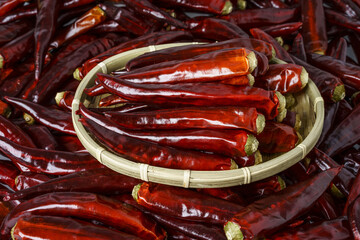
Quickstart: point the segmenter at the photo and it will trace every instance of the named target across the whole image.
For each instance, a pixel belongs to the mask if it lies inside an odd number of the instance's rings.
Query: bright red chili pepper
[[[37,147],[41,149],[50,150],[57,150],[58,148],[58,144],[55,139],[53,135],[46,126],[40,125],[30,125],[26,124],[23,128],[25,132],[29,135]]]
[[[16,143],[29,147],[36,147],[35,143],[33,141],[28,134],[27,134],[19,127],[3,116],[0,115],[0,137],[4,137],[13,142]]]
[[[52,179],[48,176],[44,174],[38,173],[28,172],[24,172],[20,174],[15,178],[16,190],[17,192],[22,190],[30,188],[40,184],[48,181]],[[7,196],[11,196],[11,194],[9,194],[4,198],[10,198]]]

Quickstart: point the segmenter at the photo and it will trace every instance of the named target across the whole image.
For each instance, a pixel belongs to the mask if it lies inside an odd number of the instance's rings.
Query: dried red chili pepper
[[[19,170],[10,162],[6,161],[0,161],[0,182],[8,186],[12,189],[15,190],[15,179],[18,174],[19,174]]]
[[[27,113],[26,118],[27,122],[31,123],[35,120],[40,123],[52,129],[65,133],[69,134],[76,135],[72,122],[71,114],[70,113],[55,109],[52,109],[26,100],[10,97],[5,97],[6,101],[23,112]]]
[[[353,107],[344,99],[340,101],[339,102],[339,107],[335,117],[335,120],[333,124],[332,129],[334,129],[339,124],[353,111]]]
[[[58,92],[55,97],[55,100],[58,106],[64,110],[72,111],[72,102],[74,98],[75,94],[74,92],[70,91],[66,91],[62,92]]]
[[[154,63],[161,63],[176,60],[182,60],[194,57],[198,55],[222,49],[230,48],[241,47],[264,54],[269,59],[271,59],[275,53],[273,51],[273,47],[269,44],[263,41],[255,39],[249,38],[238,38],[229,40],[216,43],[195,45],[190,45],[170,48],[146,53],[135,58],[129,61],[126,65],[126,69],[129,71],[133,70],[147,66],[154,65]]]
[[[272,236],[268,239],[278,240],[282,240],[303,239],[312,238],[322,240],[333,239],[337,239],[342,240],[351,239],[352,237],[351,231],[349,229],[349,224],[346,217],[341,217],[336,219],[328,221],[324,221],[312,224],[310,224],[289,230],[287,229]]]
[[[277,58],[278,58],[288,63],[294,63],[294,62],[287,51],[272,37],[268,34],[260,29],[256,28],[252,28],[251,30],[250,28],[250,32],[253,37],[257,39],[262,40],[269,43],[274,47],[276,54]]]
[[[355,20],[344,15],[333,10],[329,9],[325,9],[324,11],[325,11],[326,20],[331,24],[333,24],[342,27],[353,30],[357,32],[360,32],[360,21],[356,19]]]
[[[116,130],[116,126],[106,119],[102,119],[100,115],[88,111],[84,106],[80,106],[80,112],[83,117],[80,119],[84,125],[88,128],[91,133],[97,137],[100,141],[108,146],[114,151],[134,161],[162,167],[166,167],[178,169],[205,170],[227,170],[236,168],[236,164],[230,158],[212,154],[199,152],[195,151],[183,150],[161,146],[154,143],[143,141],[119,134],[112,130]]]
[[[84,147],[80,141],[77,137],[78,136],[63,135],[59,135],[61,136],[55,136],[56,140],[59,144],[59,150],[73,152],[85,152],[87,151]]]
[[[235,11],[231,13],[227,16],[223,16],[222,18],[236,24],[241,28],[246,30],[247,29],[266,26],[284,23],[287,22],[296,21],[298,17],[299,13],[299,8],[277,9],[271,8],[266,9],[257,9],[241,10]]]
[[[238,165],[240,167],[252,166],[258,164],[262,162],[262,156],[260,152],[261,151],[256,151],[253,155],[240,157],[238,156],[234,158],[235,161]]]
[[[109,92],[105,87],[100,84],[98,84],[94,83],[96,84],[92,87],[84,89],[84,93],[85,93],[89,96],[98,96],[104,94],[109,93]]]
[[[308,81],[308,74],[305,69],[301,66],[293,64],[272,64],[269,68],[265,75],[259,76],[256,78],[254,86],[266,89],[278,91],[283,94],[288,93],[293,93],[301,91],[306,85]]]
[[[326,101],[331,102],[337,102],[342,100],[345,96],[345,88],[343,83],[340,78],[326,71],[324,71],[312,65],[305,62],[294,56],[292,56],[292,57],[296,63],[297,64],[302,66],[306,69],[309,74],[310,79],[311,78],[318,88],[322,96]]]
[[[129,83],[118,79],[107,77],[107,75],[97,74],[102,85],[110,91],[132,102],[140,102],[149,104],[187,106],[185,105],[200,106],[227,106],[232,105],[250,107],[254,107],[268,119],[272,119],[278,115],[280,109],[281,112],[285,106],[283,100],[278,98],[280,95],[272,91],[268,91],[258,88],[242,87],[211,83],[183,83],[174,85],[166,84],[148,84],[150,85]]]
[[[294,219],[302,213],[309,209],[328,187],[333,179],[338,173],[340,171],[339,167],[334,169],[330,169],[315,176],[307,180],[286,188],[282,191],[256,201],[252,203],[233,216],[232,219],[225,224],[224,229],[225,233],[229,239],[235,239],[240,237],[246,239],[267,235]]]
[[[24,172],[20,174],[15,178],[16,191],[19,191],[33,187],[40,184],[48,181],[52,179],[48,176],[44,174],[28,172]],[[12,195],[10,194],[9,194],[4,198],[9,198],[7,197]]]
[[[3,97],[4,96],[16,97],[20,95],[22,91],[24,91],[28,85],[29,84],[34,80],[34,71],[28,71],[30,72],[23,73],[19,75],[12,77],[10,77],[4,81],[4,82],[0,87],[0,93]]]
[[[29,21],[19,21],[15,22],[2,25],[0,25],[0,30],[2,34],[0,36],[0,46],[5,44],[18,37],[25,32],[29,31],[32,27],[33,29],[33,24]]]
[[[358,196],[349,207],[348,214],[347,212],[350,225],[353,235],[356,240],[360,239],[360,199]]]
[[[317,67],[329,72],[342,79],[343,82],[357,89],[358,90],[360,90],[360,67],[355,65],[338,60],[329,56],[327,56],[316,54],[311,54],[308,58],[309,62]]]
[[[282,37],[287,36],[291,34],[296,33],[302,26],[302,22],[291,22],[289,23],[278,24],[276,25],[263,27],[261,28],[260,29],[268,34],[274,38],[277,37]]]
[[[26,199],[30,199],[47,193],[56,192],[87,192],[103,194],[116,194],[131,193],[133,187],[142,182],[140,180],[120,174],[107,168],[95,169],[87,171],[74,173],[59,177],[54,179],[50,179],[47,181],[11,194],[4,198],[5,200]]]
[[[37,8],[36,4],[29,4],[29,5],[21,7],[19,7],[16,9],[10,12],[5,15],[0,17],[0,24],[8,24],[12,22],[14,22],[21,19],[31,17],[35,17],[37,13]]]
[[[19,218],[14,227],[11,234],[14,239],[20,239],[24,236],[29,239],[43,239],[49,236],[53,238],[63,239],[78,238],[86,239],[91,240],[99,239],[108,240],[116,239],[133,240],[140,240],[141,238],[118,231],[102,226],[93,224],[88,222],[77,220],[71,218],[48,216],[43,216],[30,215]]]
[[[244,208],[240,205],[236,204],[209,196],[187,189],[151,183],[143,183],[134,187],[132,195],[136,202],[150,211],[163,215],[179,218],[192,221],[198,221],[215,224],[223,224],[235,213]]]
[[[311,212],[315,214],[318,210],[319,211],[321,216],[328,220],[331,220],[339,217],[340,215],[340,211],[339,211],[335,202],[332,197],[330,193],[325,192],[318,200],[314,206]]]
[[[327,48],[327,37],[325,19],[324,9],[323,4],[323,0],[316,0],[312,1],[300,1],[302,13],[301,15],[303,24],[302,35],[304,39],[305,46],[306,52],[312,53],[314,52],[324,54]]]
[[[326,102],[325,105],[325,116],[324,120],[323,129],[319,139],[317,143],[316,144],[317,147],[326,139],[330,132],[330,131],[333,127],[333,126],[337,112],[339,108],[339,103],[330,103]]]
[[[342,37],[338,38],[337,38],[331,41],[326,52],[326,55],[330,56],[336,59],[340,60],[344,62],[346,61],[347,49],[347,41]]]
[[[56,21],[59,12],[60,0],[38,0],[38,11],[36,17],[36,26],[34,31],[35,45],[35,79],[39,80],[42,72],[45,56],[50,42],[54,35],[57,26]]]
[[[135,48],[145,47],[145,46],[161,44],[173,42],[181,40],[188,40],[193,38],[190,33],[182,31],[172,31],[170,32],[157,32],[151,33],[123,43],[104,52],[95,57],[88,60],[82,65],[81,69],[77,69],[75,75],[73,76],[77,76],[76,79],[81,79],[94,67],[99,63],[112,56]]]
[[[152,130],[166,130],[203,128],[210,129],[245,129],[248,131],[255,133],[260,133],[263,129],[261,124],[263,116],[257,113],[256,108],[226,107],[209,107],[205,108],[201,107],[187,107],[189,108],[166,109],[151,111],[145,111],[128,113],[116,112],[111,112],[105,113],[105,116],[123,127],[134,130],[143,130],[147,129]],[[218,115],[222,115],[221,119],[219,119]]]
[[[288,8],[289,6],[283,2],[279,0],[249,0],[248,3],[251,7],[262,8],[260,9],[267,8]]]
[[[19,5],[23,3],[29,1],[27,0],[8,0],[6,1],[2,1],[0,4],[0,16],[2,16],[6,14]]]
[[[95,2],[95,0],[64,0],[62,3],[62,4],[61,8],[64,9],[69,9],[82,6],[85,5]]]
[[[36,147],[35,144],[29,136],[19,127],[11,122],[11,121],[0,115],[0,137],[4,137],[13,142],[24,146],[31,147]]]
[[[34,30],[30,30],[24,34],[14,39],[1,47],[0,52],[0,68],[2,68],[10,66],[18,62],[25,57],[32,53],[34,48]]]
[[[357,18],[360,14],[360,6],[358,6],[351,0],[327,0],[324,2],[326,2],[332,6],[335,9],[339,11],[352,18]]]
[[[161,240],[166,238],[166,232],[153,220],[152,220],[140,211],[131,206],[107,197],[91,193],[63,192],[53,193],[45,194],[24,202],[15,209],[7,216],[1,229],[1,233],[3,237],[8,236],[10,230],[15,224],[20,217],[30,214],[54,216],[59,216],[74,217],[86,220],[94,220],[99,221],[107,225],[128,233],[136,235],[144,239],[156,239]]]
[[[6,139],[7,138],[0,137],[0,150],[10,159],[11,159],[16,166],[21,169],[20,165],[24,166],[28,168],[33,172],[44,173],[54,175],[64,175],[75,172],[89,170],[104,167],[88,153],[77,153],[58,151],[49,151],[45,150],[26,147],[14,143]]]
[[[177,7],[175,8],[185,9],[189,11],[202,12],[215,14],[220,15],[226,15],[232,12],[233,7],[231,1],[225,0],[159,0],[155,2],[161,6],[161,7],[172,8]]]
[[[223,188],[201,188],[197,189],[198,192],[209,195],[210,196],[228,201],[233,203],[238,204],[243,206],[247,204],[245,198],[238,193],[234,188],[229,187],[225,187]]]
[[[350,190],[349,195],[348,195],[346,203],[344,207],[343,214],[346,215],[349,211],[349,206],[351,206],[354,201],[360,196],[360,190],[359,186],[360,180],[360,173],[358,173],[352,184],[352,186]]]
[[[296,144],[300,141],[300,138],[294,129],[294,128],[284,124],[272,121],[267,121],[263,132],[256,136],[259,141],[259,148],[260,152],[269,153],[277,153],[290,151],[291,149],[295,148]]]
[[[99,107],[105,107],[120,104],[125,104],[129,102],[127,100],[120,97],[116,95],[109,95],[109,96],[102,98],[99,102]]]
[[[117,22],[112,20],[109,20],[102,23],[101,23],[93,28],[92,28],[91,32],[98,35],[101,34],[113,32],[118,33],[124,33],[128,32],[128,30]]]
[[[301,60],[306,62],[307,60],[306,52],[305,51],[305,47],[302,35],[300,33],[294,38],[292,46],[289,52],[294,55]],[[293,59],[295,62],[297,61]]]
[[[41,149],[50,150],[54,150],[58,149],[58,144],[55,139],[53,135],[46,126],[40,125],[30,125],[26,124],[23,128],[25,132],[29,135],[37,147]]]
[[[359,141],[360,137],[360,130],[357,124],[359,123],[360,119],[360,104],[354,108],[354,109],[338,126],[329,134],[328,138],[323,141],[323,143],[318,147],[330,156],[334,156],[339,153],[349,148]]]

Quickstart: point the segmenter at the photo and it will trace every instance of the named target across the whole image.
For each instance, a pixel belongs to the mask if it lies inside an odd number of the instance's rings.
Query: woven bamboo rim
[[[310,80],[307,87],[303,91],[295,96],[298,102],[294,109],[300,114],[304,126],[299,130],[304,139],[300,144],[290,151],[272,159],[257,165],[232,170],[218,171],[200,171],[171,169],[152,166],[146,164],[138,163],[125,159],[105,149],[92,139],[79,120],[79,116],[75,113],[79,108],[80,101],[87,107],[96,100],[83,93],[84,89],[94,85],[94,81],[96,77],[96,72],[108,73],[123,68],[129,60],[147,52],[154,51],[166,48],[199,43],[176,43],[174,44],[165,44],[140,48],[121,53],[110,58],[100,63],[87,74],[80,84],[76,92],[72,105],[72,118],[75,130],[79,139],[86,149],[100,162],[110,168],[122,174],[147,181],[188,188],[211,188],[228,187],[237,185],[246,184],[266,178],[285,170],[305,157],[308,153],[315,145],[319,138],[322,131],[324,119],[324,102],[315,84]]]

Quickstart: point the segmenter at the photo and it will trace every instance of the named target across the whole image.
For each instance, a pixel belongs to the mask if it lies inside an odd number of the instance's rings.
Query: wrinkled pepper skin
[[[98,74],[98,77],[102,85],[111,92],[124,98],[130,101],[167,106],[175,105],[179,106],[183,105],[202,106],[237,106],[254,107],[268,119],[274,119],[278,114],[279,100],[274,91],[268,91],[258,88],[242,87],[211,83],[185,83],[173,85],[167,84],[153,84],[149,85],[129,83],[103,74]]]
[[[1,228],[1,233],[4,238],[8,237],[11,229],[21,217],[29,214],[49,216],[59,216],[74,217],[86,220],[96,220],[114,228],[137,236],[143,239],[156,239],[161,240],[166,239],[166,232],[153,220],[152,220],[140,211],[131,206],[107,197],[91,193],[64,192],[54,193],[45,194],[24,202],[15,208],[5,219]]]
[[[87,222],[64,217],[44,216],[29,215],[20,218],[13,229],[12,234],[13,239],[44,239],[51,236],[51,239],[81,239],[94,240],[98,239],[109,240],[115,239],[134,240],[140,240],[141,238],[104,227]]]
[[[236,204],[209,196],[187,189],[151,183],[143,183],[135,187],[133,191],[133,196],[136,202],[150,211],[153,211],[159,214],[184,219],[184,220],[199,221],[215,224],[224,224],[234,213],[244,208],[240,205]]]
[[[272,233],[311,208],[311,207],[315,202],[325,191],[329,186],[334,177],[339,173],[339,168],[330,169],[315,176],[309,179],[288,187],[277,193],[261,199],[252,203],[233,216],[225,225],[224,229],[228,239],[236,239],[235,236],[243,236],[243,239],[251,239]]]

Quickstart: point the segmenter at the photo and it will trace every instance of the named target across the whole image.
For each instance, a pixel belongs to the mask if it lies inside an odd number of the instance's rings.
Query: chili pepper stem
[[[290,94],[286,94],[284,95],[286,99],[286,109],[288,109],[292,107],[296,102],[296,100],[294,96],[292,95],[294,94],[288,93]]]
[[[296,144],[296,145],[300,144],[303,140],[303,138],[299,132],[297,131],[296,130],[297,137],[298,135],[298,140]]]
[[[249,134],[245,145],[245,151],[248,156],[252,155],[258,148],[259,143],[257,139],[256,139],[254,135]]]
[[[35,119],[30,115],[26,113],[24,113],[23,116],[24,120],[28,123],[26,124],[33,125],[35,123]]]
[[[279,102],[279,109],[278,107],[279,113],[285,109],[286,109],[286,99],[280,92],[276,91],[275,93],[278,98]]]
[[[11,239],[15,239],[14,234],[14,232],[17,224],[17,222],[11,230]]]
[[[4,64],[4,59],[2,55],[0,55],[0,69],[2,69]]]
[[[255,82],[255,78],[250,74],[248,74],[247,77],[249,81],[249,86],[253,86]]]
[[[9,118],[12,112],[10,107],[8,105],[3,111],[2,115],[7,118]]]
[[[132,191],[132,196],[136,202],[138,199],[138,192],[141,187],[142,183],[139,184],[135,186],[134,187]]]
[[[65,92],[58,92],[55,97],[56,104],[59,106],[61,100],[63,99]]]
[[[247,4],[246,0],[238,0],[237,3],[238,8],[241,10],[245,10],[247,6]]]
[[[258,114],[256,121],[256,124],[257,134],[259,134],[264,130],[265,126],[265,116],[261,114]]]
[[[249,73],[252,73],[256,67],[257,67],[258,63],[256,56],[254,52],[250,52],[247,56],[246,58],[248,59],[249,65]]]
[[[254,153],[255,157],[255,161],[254,165],[255,165],[259,164],[263,162],[262,156],[259,150],[258,150]]]
[[[277,122],[282,122],[285,118],[287,114],[287,110],[286,108],[281,111],[279,111],[279,113],[276,118]]]
[[[332,184],[330,190],[331,194],[338,199],[344,199],[345,197],[345,195],[339,190],[337,186],[334,185],[336,184]]]
[[[360,92],[355,92],[351,97],[351,102],[355,101],[354,100]],[[335,88],[335,90],[336,90],[336,89]]]
[[[222,10],[222,14],[221,12],[222,15],[227,15],[231,13],[233,9],[233,5],[232,5],[231,1],[226,1]]]
[[[302,124],[302,122],[300,118],[300,115],[298,114],[296,114],[295,124],[294,128],[296,131],[300,131],[299,130]]]
[[[319,50],[314,52],[314,53],[321,55],[325,55],[325,52],[323,50]]]
[[[80,72],[79,68],[76,68],[74,72],[73,73],[74,80],[75,79],[79,81],[81,81],[82,80],[80,76]]]
[[[346,93],[345,92],[345,86],[343,85],[339,85],[335,87],[334,92],[332,98],[333,101],[336,102],[340,101],[345,98]]]
[[[224,229],[225,234],[228,240],[243,240],[244,238],[244,237],[240,229],[240,226],[238,224],[229,221],[225,224]]]
[[[270,61],[271,64],[286,64],[288,63],[284,61],[278,58],[277,58],[274,56]]]
[[[306,71],[304,67],[302,67],[302,70],[300,75],[300,79],[302,84],[301,89],[302,89],[308,84],[309,76],[308,72]]]
[[[284,41],[282,37],[276,37],[275,39],[279,44],[279,45],[283,46],[284,45]]]
[[[280,189],[282,190],[286,188],[286,184],[284,180],[279,176],[277,176],[278,181],[280,185]]]

